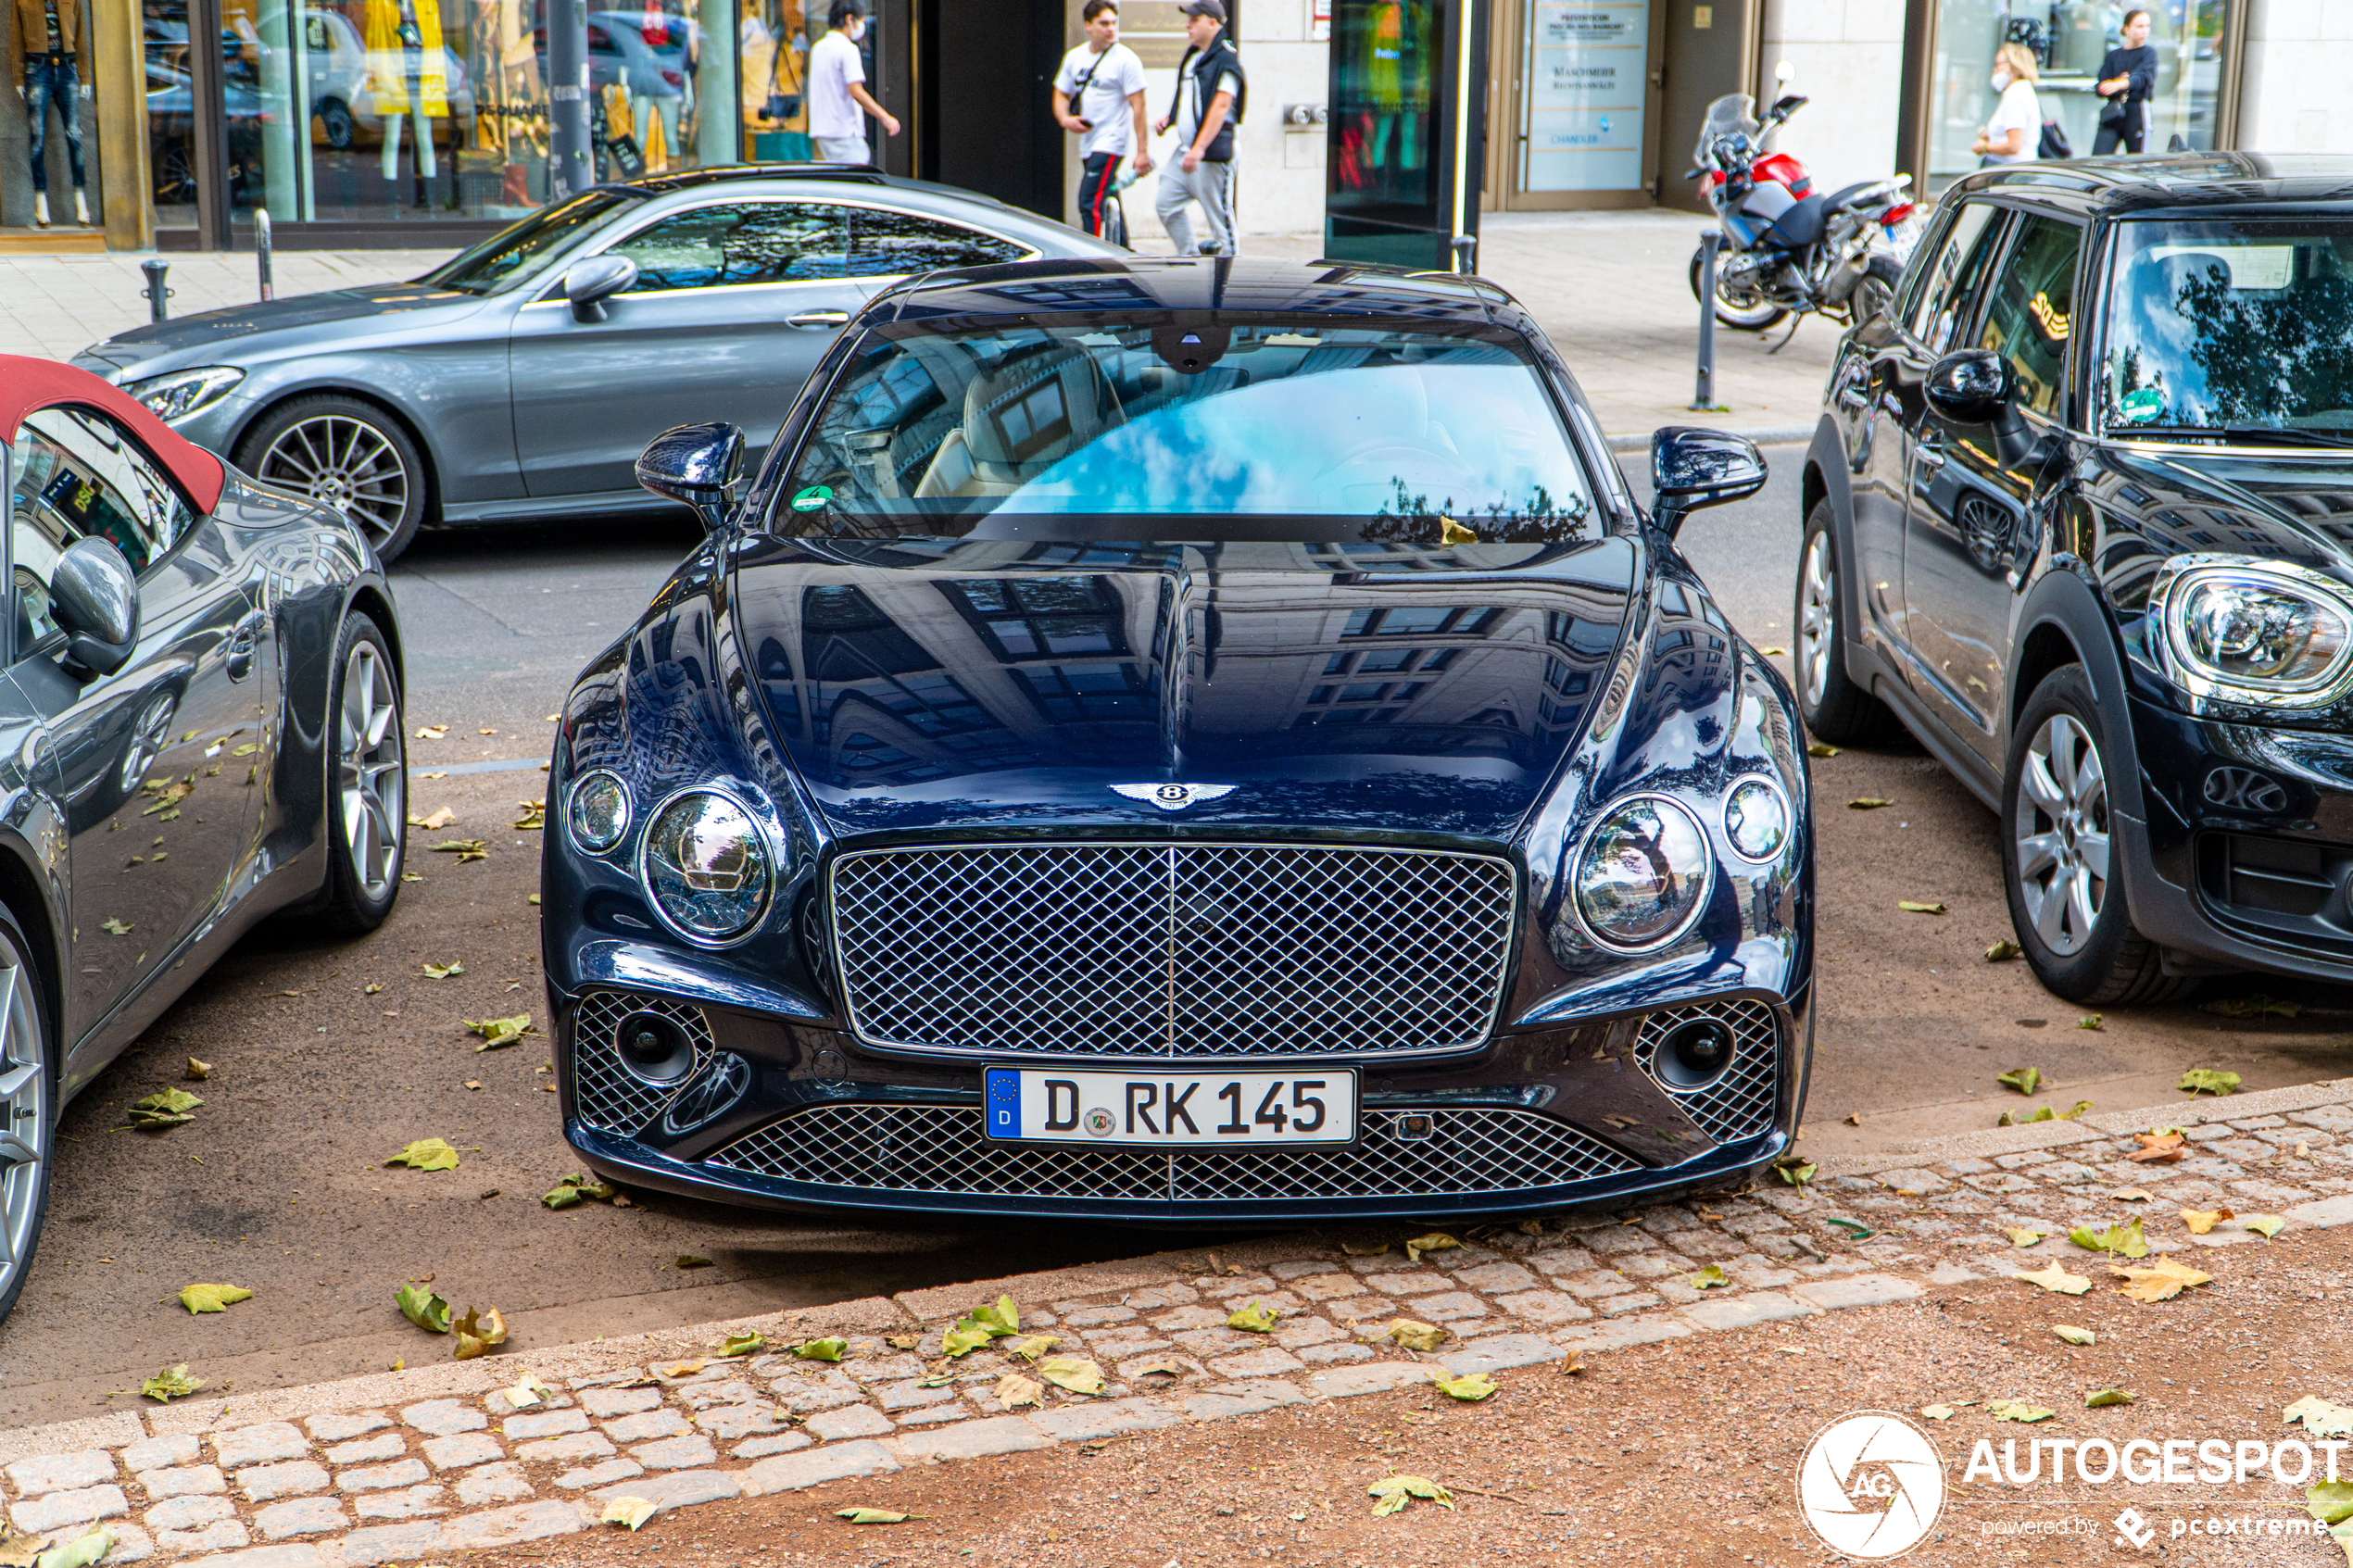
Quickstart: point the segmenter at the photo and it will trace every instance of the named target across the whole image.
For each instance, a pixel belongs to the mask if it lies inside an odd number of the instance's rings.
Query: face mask
[[[1992,84],[1997,92],[2006,90],[2014,79],[2011,73],[2006,69],[1998,69],[1992,74]]]

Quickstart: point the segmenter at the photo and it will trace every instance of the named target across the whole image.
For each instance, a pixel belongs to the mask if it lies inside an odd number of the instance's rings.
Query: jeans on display
[[[80,84],[74,60],[69,56],[28,57],[25,63],[25,102],[30,135],[29,151],[35,192],[46,193],[48,177],[45,152],[47,110],[54,102],[64,127],[72,184],[78,191],[86,185],[79,113]]]

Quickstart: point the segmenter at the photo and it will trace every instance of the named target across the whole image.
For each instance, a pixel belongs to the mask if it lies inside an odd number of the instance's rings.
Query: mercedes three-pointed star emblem
[[[1150,803],[1164,810],[1172,812],[1181,810],[1198,802],[1216,800],[1232,792],[1238,785],[1176,783],[1113,784],[1109,786],[1114,792],[1130,798]]]

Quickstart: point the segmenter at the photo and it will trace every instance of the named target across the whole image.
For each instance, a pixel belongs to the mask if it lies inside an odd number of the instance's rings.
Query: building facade
[[[1705,104],[1725,92],[1771,97],[1779,66],[1811,101],[1779,138],[1831,185],[1905,169],[1929,193],[1975,164],[1968,146],[1993,107],[1988,71],[1999,43],[2023,42],[2042,61],[2042,99],[2079,151],[2089,151],[2098,106],[2091,80],[2127,8],[2114,0],[1227,0],[1250,74],[1250,111],[1239,135],[1237,207],[1244,233],[1315,232],[1330,192],[1377,159],[1388,176],[1409,176],[1435,157],[1433,96],[1476,100],[1482,135],[1469,177],[1488,211],[1692,205],[1686,172]],[[255,214],[268,210],[280,246],[452,246],[486,235],[547,200],[547,0],[55,0],[76,16],[85,53],[75,109],[95,230],[72,230],[68,140],[52,108],[44,147],[57,227],[35,236],[25,101],[0,93],[0,242],[213,249],[250,245]],[[585,0],[596,177],[811,157],[804,89],[809,51],[825,32],[825,0]],[[872,143],[884,168],[969,187],[1029,208],[1072,216],[1078,157],[1047,102],[1055,64],[1080,38],[1080,0],[875,0],[862,49],[871,87],[904,127]],[[2353,6],[2345,0],[2159,0],[2151,7],[2160,64],[2149,146],[2353,152]],[[1176,0],[1125,0],[1122,29],[1146,64],[1151,118],[1166,113],[1184,38]],[[1430,69],[1435,42],[1460,14],[1483,30],[1484,76]],[[28,42],[15,5],[0,19],[0,69],[21,82]],[[1131,232],[1155,240],[1150,177],[1126,194]]]

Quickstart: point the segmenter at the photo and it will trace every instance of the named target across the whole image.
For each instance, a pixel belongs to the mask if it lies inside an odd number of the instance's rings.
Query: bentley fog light
[[[1736,784],[1727,797],[1723,814],[1727,835],[1733,850],[1743,859],[1755,862],[1768,862],[1778,856],[1786,842],[1790,825],[1790,809],[1778,788],[1765,780],[1752,777]]]
[[[673,1019],[653,1010],[640,1010],[625,1016],[616,1028],[614,1046],[632,1074],[651,1085],[665,1085],[681,1082],[696,1063],[693,1042],[685,1028]]]
[[[245,379],[245,370],[232,367],[210,367],[170,373],[131,383],[123,389],[168,423],[185,419],[211,406]]]
[[[1730,1065],[1737,1046],[1730,1026],[1715,1017],[1698,1017],[1680,1024],[1660,1045],[1654,1061],[1658,1077],[1669,1088],[1680,1091],[1696,1090],[1713,1082]]]
[[[694,791],[677,797],[661,809],[645,835],[643,876],[660,911],[682,935],[702,942],[725,941],[749,929],[764,911],[771,886],[770,857],[758,828],[745,810],[723,796]]]
[[[1713,862],[1705,835],[1688,810],[1664,797],[1642,797],[1616,805],[1589,834],[1576,861],[1575,892],[1578,909],[1589,931],[1604,945],[1628,950],[1663,945],[1682,931],[1696,915],[1704,900]]]
[[[573,840],[582,848],[594,854],[610,850],[624,836],[630,819],[629,797],[625,784],[615,773],[594,771],[574,784],[566,820]]]
[[[2321,574],[2285,564],[2248,561],[2222,564],[2194,558],[2180,564],[2178,575],[2159,585],[2166,648],[2183,684],[2195,694],[2261,706],[2318,707],[2335,701],[2353,683],[2353,600],[2341,586]]]

